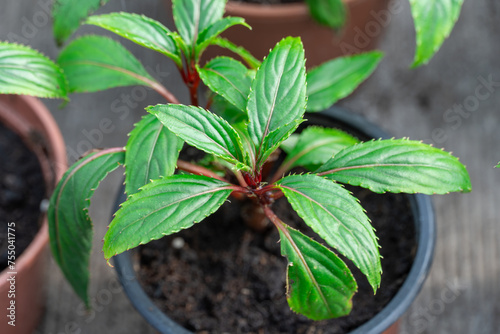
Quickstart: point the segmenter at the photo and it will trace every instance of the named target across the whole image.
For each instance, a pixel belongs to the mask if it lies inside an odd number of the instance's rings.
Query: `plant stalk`
[[[177,168],[193,174],[205,176],[217,179],[219,180],[230,184],[230,182],[222,177],[213,172],[206,168],[187,162],[179,159],[177,162]]]

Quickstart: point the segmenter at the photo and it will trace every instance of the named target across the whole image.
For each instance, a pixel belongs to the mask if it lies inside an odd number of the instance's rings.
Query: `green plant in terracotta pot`
[[[243,0],[230,0],[227,7],[229,15],[242,16],[257,31],[251,32],[238,28],[228,32],[227,38],[238,45],[243,45],[255,55],[264,56],[273,45],[282,38],[289,35],[301,36],[306,49],[307,66],[314,66],[333,57],[370,50],[374,48],[381,30],[389,24],[391,13],[401,12],[401,0],[321,0],[289,1]],[[459,17],[463,0],[409,0],[416,33],[416,48],[413,67],[427,63],[439,49],[452,30]],[[57,41],[62,44],[88,15],[109,0],[101,1],[56,0],[54,7],[54,32]],[[327,31],[330,29],[338,30],[337,34]],[[370,29],[378,31],[373,35]],[[309,15],[313,18],[314,24],[310,19]],[[259,40],[257,44],[251,40]],[[363,42],[358,42],[361,37]]]
[[[298,134],[293,134],[305,120],[303,113],[321,111],[347,95],[374,70],[382,55],[377,52],[335,59],[309,71],[305,67],[304,50],[300,38],[287,37],[279,42],[261,63],[246,51],[219,37],[220,33],[235,25],[246,25],[241,18],[223,17],[225,0],[173,0],[173,11],[177,32],[171,31],[158,22],[140,15],[117,13],[89,17],[85,23],[102,27],[147,48],[160,52],[175,63],[190,94],[191,105],[184,105],[166,88],[152,78],[136,58],[114,40],[98,36],[85,36],[75,39],[62,50],[58,61],[68,78],[70,92],[96,91],[119,86],[138,84],[150,87],[163,96],[168,103],[147,107],[147,114],[135,126],[125,146],[94,151],[77,161],[66,173],[51,198],[49,212],[51,246],[54,257],[73,288],[88,307],[89,263],[92,235],[91,219],[88,214],[89,200],[102,179],[121,164],[125,166],[125,190],[128,197],[116,213],[104,238],[103,250],[106,261],[118,254],[200,223],[229,199],[252,201],[279,232],[282,255],[288,259],[286,294],[290,309],[315,320],[329,319],[349,314],[357,284],[349,269],[334,250],[352,261],[366,277],[374,292],[380,287],[381,263],[376,235],[361,205],[342,184],[364,187],[374,192],[443,194],[454,191],[470,192],[470,179],[464,166],[449,153],[417,141],[405,139],[362,141],[340,130],[311,127]],[[291,227],[276,214],[273,205],[278,198],[285,198],[297,213],[322,239],[321,244]],[[230,57],[218,57],[201,66],[199,59],[210,44],[223,45],[244,58],[246,65]],[[186,146],[195,147],[207,156],[201,163],[179,160],[179,151]],[[201,82],[211,91],[206,104],[201,108],[198,93]],[[281,166],[274,166],[273,158],[281,148],[288,154]],[[267,220],[256,220],[254,225],[267,224]],[[297,167],[303,167],[300,173],[290,172]]]
[[[43,314],[44,307],[44,275],[46,254],[48,239],[46,214],[41,210],[41,202],[50,195],[58,180],[66,169],[66,154],[63,139],[58,127],[50,113],[40,101],[32,96],[47,98],[67,98],[67,84],[64,74],[55,63],[37,51],[27,46],[0,41],[0,149],[2,157],[0,164],[0,215],[2,219],[0,237],[0,303],[4,318],[0,325],[0,333],[27,334],[34,331]]]

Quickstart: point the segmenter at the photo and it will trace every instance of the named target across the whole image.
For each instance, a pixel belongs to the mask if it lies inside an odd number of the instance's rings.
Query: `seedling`
[[[120,164],[125,166],[125,188],[128,198],[116,213],[104,238],[103,253],[107,260],[119,253],[190,227],[216,211],[230,197],[252,199],[279,232],[282,254],[288,259],[287,280],[287,298],[291,309],[317,321],[349,314],[357,284],[345,263],[329,248],[287,225],[273,210],[273,203],[283,196],[303,220],[322,238],[324,243],[353,262],[367,278],[374,292],[380,287],[381,263],[376,235],[361,205],[341,184],[364,187],[378,193],[395,192],[442,194],[454,191],[471,191],[470,179],[464,166],[451,154],[423,143],[406,139],[375,140],[362,143],[350,135],[339,130],[311,126],[299,134],[293,134],[304,120],[305,111],[321,111],[347,95],[373,71],[382,57],[376,52],[336,59],[306,73],[303,47],[300,39],[288,37],[279,42],[261,63],[244,50],[219,37],[220,32],[236,24],[245,25],[241,18],[223,18],[225,0],[175,0],[173,4],[173,13],[178,32],[171,31],[158,22],[140,15],[118,13],[89,17],[86,23],[102,27],[145,47],[158,51],[174,61],[190,94],[192,105],[182,105],[172,93],[147,73],[138,60],[117,42],[101,36],[85,36],[74,40],[60,54],[57,65],[28,47],[0,42],[0,92],[67,98],[67,92],[97,91],[113,87],[136,84],[152,87],[169,103],[146,108],[149,114],[136,124],[125,147],[112,148],[92,152],[75,163],[65,174],[52,195],[48,213],[51,248],[56,261],[77,293],[88,306],[89,262],[93,226],[88,215],[89,200],[100,181]],[[202,65],[199,59],[206,48],[214,44],[228,48],[245,60],[246,66],[231,57],[218,57]],[[198,164],[178,159],[183,145],[191,145],[204,152],[209,157]],[[213,92],[204,108],[199,106],[198,87],[202,82]],[[288,154],[281,165],[269,169],[271,158],[280,148]],[[290,172],[297,167],[305,168],[299,173]]]

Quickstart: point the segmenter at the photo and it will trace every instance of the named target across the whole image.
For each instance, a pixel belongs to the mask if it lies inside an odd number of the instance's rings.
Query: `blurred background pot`
[[[0,324],[0,333],[19,334],[26,334],[33,333],[43,313],[44,301],[43,291],[44,287],[44,273],[48,240],[48,226],[45,214],[40,212],[40,228],[30,245],[20,254],[16,253],[15,270],[7,268],[0,273],[0,307],[2,315],[11,314],[8,309],[12,301],[15,301],[15,327],[8,324],[9,319],[4,316]],[[39,161],[43,172],[45,185],[48,197],[67,167],[66,154],[63,138],[57,125],[52,116],[40,100],[32,97],[12,95],[0,95],[0,121],[22,138],[24,142],[36,155]],[[7,230],[7,221],[2,221],[3,228]],[[8,297],[15,289],[15,298]],[[12,286],[11,282],[15,282]]]
[[[244,47],[261,60],[276,43],[286,36],[300,36],[304,45],[307,64],[309,68],[336,57],[375,49],[379,38],[391,20],[389,0],[344,0],[348,10],[348,19],[346,25],[339,31],[320,25],[313,20],[305,2],[270,5],[229,1],[226,6],[226,15],[242,17],[251,26],[252,30],[242,26],[234,26],[221,35],[236,44]],[[207,51],[207,59],[219,54],[224,54],[223,50],[211,46]]]

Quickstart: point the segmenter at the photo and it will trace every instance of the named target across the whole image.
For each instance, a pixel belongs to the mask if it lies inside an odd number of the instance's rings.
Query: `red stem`
[[[272,184],[268,185],[267,184],[264,188],[254,190],[254,192],[257,196],[262,197],[266,196],[274,201],[284,196],[283,192],[278,188]]]
[[[279,230],[286,231],[280,218],[271,210],[269,206],[264,206],[264,212],[265,214],[269,219]]]
[[[156,82],[151,84],[152,88],[156,91],[170,103],[176,104],[180,104],[180,101],[176,98],[177,97],[173,94],[162,85]]]
[[[192,62],[191,65],[191,73],[190,71],[188,86],[190,90],[191,100],[192,104],[196,106],[199,106],[198,97],[198,89],[200,82],[200,78],[195,66],[194,62]]]
[[[182,170],[198,175],[201,175],[217,179],[224,182],[229,183],[231,183],[230,182],[211,171],[206,168],[187,162],[179,159],[177,162],[177,167]]]
[[[238,181],[241,186],[247,188],[248,186],[248,185],[245,180],[241,172],[239,171],[234,171],[234,175],[235,175]]]

